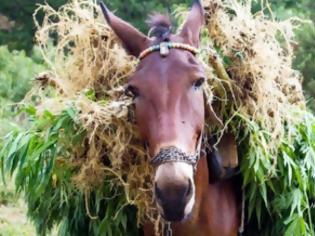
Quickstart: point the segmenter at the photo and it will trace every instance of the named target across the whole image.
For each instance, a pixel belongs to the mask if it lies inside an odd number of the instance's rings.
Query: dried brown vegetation
[[[97,186],[106,174],[115,177],[114,183],[124,187],[128,202],[137,206],[138,212],[138,221],[150,220],[154,221],[157,217],[152,198],[151,187],[152,170],[147,161],[146,152],[138,136],[136,127],[133,121],[133,110],[132,101],[124,95],[124,85],[138,63],[137,59],[128,56],[113,33],[105,22],[97,4],[87,0],[74,0],[57,11],[47,5],[40,6],[35,14],[42,12],[46,13],[43,22],[37,22],[36,42],[50,67],[50,71],[40,76],[27,99],[34,95],[38,97],[36,103],[38,111],[48,110],[56,115],[69,106],[73,106],[79,112],[78,120],[88,132],[84,143],[71,152],[71,158],[67,160],[80,167],[80,174],[73,179],[73,184],[87,193]],[[292,29],[294,21],[277,22],[273,19],[268,19],[262,12],[252,15],[250,1],[242,5],[234,0],[223,1],[217,0],[204,0],[207,17],[208,38],[203,40],[200,58],[209,76],[208,82],[204,89],[209,109],[216,110],[216,117],[210,118],[207,124],[209,134],[212,129],[211,125],[214,118],[218,121],[216,129],[222,133],[228,128],[235,112],[254,121],[270,134],[269,143],[265,143],[266,148],[275,154],[285,131],[285,124],[294,124],[300,121],[293,111],[305,108],[299,72],[292,70],[293,49],[291,45],[293,36]],[[214,46],[218,47],[221,51],[214,50]],[[228,63],[222,62],[228,58]]]

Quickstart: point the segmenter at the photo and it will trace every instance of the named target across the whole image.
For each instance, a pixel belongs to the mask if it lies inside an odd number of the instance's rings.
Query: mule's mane
[[[169,35],[171,32],[172,27],[172,23],[170,18],[168,15],[164,15],[159,13],[153,13],[151,14],[150,14],[146,22],[148,25],[150,29],[149,34],[150,32],[150,36],[153,36],[163,40],[167,39]]]

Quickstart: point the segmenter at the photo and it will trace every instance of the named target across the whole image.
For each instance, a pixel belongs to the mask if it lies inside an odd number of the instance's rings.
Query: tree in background
[[[304,79],[303,84],[306,94],[306,96],[309,101],[309,105],[312,110],[315,111],[315,1],[313,0],[282,0],[284,1],[270,0],[271,3],[276,16],[283,19],[288,17],[297,16],[303,19],[310,20],[308,23],[304,23],[301,28],[296,31],[297,35],[297,39],[296,40],[298,43],[296,54],[296,58],[294,62],[294,66],[303,74]]]
[[[40,0],[1,0],[0,9],[0,16],[6,17],[11,25],[11,27],[3,27],[2,30],[0,25],[0,45],[7,44],[10,49],[25,50],[29,52],[32,48],[34,43],[33,40],[35,29],[32,16],[38,4],[42,4],[46,2],[54,8],[57,8],[64,4],[68,0],[46,0],[48,1]],[[144,1],[140,0],[130,0],[126,1],[116,0],[105,0],[106,4],[113,10],[117,10],[117,14],[133,24],[145,33],[148,29],[144,22],[148,14],[153,11],[160,11],[164,12],[171,11],[173,5],[176,4],[191,3],[191,0],[148,0]]]
[[[38,4],[46,2],[43,0],[1,0],[0,9],[0,14],[7,17],[14,26],[10,28],[12,29],[0,30],[0,45],[8,45],[9,49],[25,50],[29,52],[32,50],[34,42],[33,41],[33,37],[35,29],[33,21],[32,15]],[[60,6],[66,2],[66,0],[50,0],[46,1],[53,7],[56,8]]]

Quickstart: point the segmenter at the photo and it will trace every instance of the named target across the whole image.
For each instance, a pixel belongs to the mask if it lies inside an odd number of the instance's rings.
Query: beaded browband
[[[160,51],[160,55],[163,57],[165,57],[169,55],[170,49],[179,49],[186,50],[190,52],[195,55],[198,53],[198,49],[194,47],[187,44],[181,43],[167,42],[163,42],[157,45],[154,45],[148,48],[141,52],[139,59],[141,60],[151,53],[156,51]]]

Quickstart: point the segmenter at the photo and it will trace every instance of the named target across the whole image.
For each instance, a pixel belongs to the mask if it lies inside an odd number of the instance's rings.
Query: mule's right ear
[[[139,31],[134,27],[128,23],[116,16],[111,12],[109,10],[103,2],[101,0],[100,5],[103,13],[108,24],[113,30],[122,42],[126,50],[132,55],[136,57],[138,57],[140,53],[148,47],[150,43],[150,39],[145,35]]]

